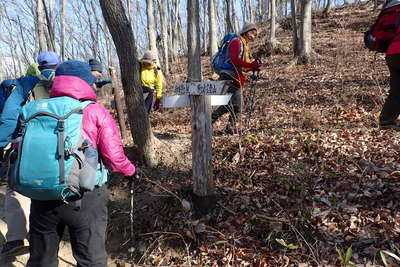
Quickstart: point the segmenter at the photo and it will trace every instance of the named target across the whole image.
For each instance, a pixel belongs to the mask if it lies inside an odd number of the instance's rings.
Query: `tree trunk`
[[[233,32],[234,32],[233,24],[232,22],[231,5],[231,1],[229,0],[225,0],[226,8],[226,19],[225,17],[226,23],[226,33]]]
[[[116,70],[115,68],[110,66],[109,68],[109,72],[113,82],[114,94],[114,98],[116,106],[119,125],[120,127],[122,138],[125,141],[127,141],[127,131],[125,123],[125,115],[123,111],[124,109],[122,101],[122,97],[121,95],[122,93],[118,78],[117,77]]]
[[[44,13],[43,4],[42,0],[37,0],[36,16],[37,20],[37,36],[39,44],[39,53],[47,50],[46,38],[45,34],[44,21]]]
[[[332,8],[332,0],[327,0],[327,2],[324,10],[323,13],[325,16],[328,16]]]
[[[146,0],[146,4],[147,22],[148,37],[149,43],[149,50],[153,51],[155,53],[157,60],[157,62],[159,62],[156,42],[156,33],[155,22],[154,13],[153,0]]]
[[[165,74],[169,73],[169,66],[168,45],[168,27],[166,15],[166,0],[158,0],[158,5],[159,9],[160,17],[162,32],[162,40],[163,62],[162,67],[164,71]]]
[[[276,33],[276,0],[270,0],[271,15],[270,26],[270,33],[269,40],[271,47],[271,51],[273,51],[275,50],[277,46]]]
[[[65,25],[66,7],[66,1],[68,0],[61,0],[60,7],[61,5],[60,23],[60,52],[62,60],[63,61],[65,61]]]
[[[295,57],[299,55],[300,48],[299,47],[299,40],[298,35],[297,20],[296,18],[297,14],[296,9],[295,0],[291,0],[291,16],[293,32],[292,33],[292,38],[293,54]]]
[[[206,213],[212,206],[212,196],[214,192],[213,183],[213,175],[211,155],[211,105],[210,96],[199,96],[191,96],[192,108],[192,158],[194,186],[193,190],[195,198],[195,205],[201,213]],[[200,37],[199,14],[199,0],[187,0],[188,22],[187,34],[188,38],[188,81],[201,81],[202,77],[201,69],[200,46],[201,48]]]
[[[157,166],[157,159],[155,151],[155,145],[156,139],[152,133],[148,116],[145,110],[143,96],[140,83],[138,57],[132,29],[125,12],[121,0],[100,0],[100,3],[104,18],[112,35],[119,59],[121,74],[122,85],[124,90],[126,106],[128,110],[128,116],[131,128],[131,132],[134,142],[138,147],[139,159],[143,160],[146,165],[153,166]]]
[[[218,45],[216,29],[215,1],[216,0],[208,0],[208,8],[209,14],[208,12],[209,24],[209,34],[210,52],[210,56],[212,59],[212,57],[218,50]]]
[[[47,28],[47,44],[48,50],[52,51],[56,51],[55,44],[55,38],[54,27],[51,14],[51,6],[52,6],[51,4],[49,10],[46,5],[46,1],[45,0],[41,0],[43,1],[43,7],[45,15]]]
[[[304,64],[306,64],[310,62],[312,57],[312,48],[311,44],[312,34],[311,27],[312,29],[312,0],[304,0],[302,3],[301,21],[300,36],[300,59],[299,63]]]

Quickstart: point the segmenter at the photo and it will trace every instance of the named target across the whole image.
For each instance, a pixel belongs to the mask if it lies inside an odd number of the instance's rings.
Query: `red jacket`
[[[84,110],[82,122],[84,137],[90,140],[93,146],[96,148],[104,163],[109,169],[115,172],[120,173],[126,176],[132,176],[135,172],[135,167],[129,160],[124,153],[123,146],[118,127],[117,127],[116,123],[111,115],[104,106],[96,103],[87,106]],[[54,97],[67,96],[80,100],[87,100],[96,101],[96,95],[94,90],[84,81],[79,78],[72,76],[57,76],[54,81],[50,94],[50,98]]]
[[[398,25],[396,30],[396,34],[388,48],[386,52],[386,55],[396,54],[400,54],[400,25]]]
[[[250,63],[243,60],[243,54],[246,52],[240,50],[244,49],[244,45],[241,44],[241,40],[238,38],[234,38],[231,42],[228,49],[230,58],[230,60],[234,66],[235,67],[234,72],[235,70],[235,78],[239,81],[237,81],[240,86],[244,85],[247,79],[247,76],[243,74],[242,70],[247,71],[260,67],[260,64],[257,62],[252,62]]]

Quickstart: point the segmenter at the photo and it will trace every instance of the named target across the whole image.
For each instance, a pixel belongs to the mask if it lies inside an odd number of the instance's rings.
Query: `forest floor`
[[[358,266],[383,266],[382,255],[393,266],[400,263],[382,250],[400,256],[400,186],[399,133],[393,130],[379,131],[377,125],[377,118],[383,104],[389,84],[388,73],[383,54],[375,54],[365,49],[362,41],[363,33],[378,14],[369,7],[346,6],[335,10],[328,18],[313,14],[313,48],[321,57],[313,64],[300,66],[291,64],[291,31],[289,23],[282,22],[277,34],[284,53],[268,56],[264,55],[265,31],[261,33],[255,49],[270,66],[262,72],[263,79],[257,82],[255,108],[252,113],[245,111],[240,127],[240,134],[232,135],[215,134],[213,138],[213,165],[217,199],[217,207],[207,216],[197,219],[191,206],[191,153],[190,140],[191,126],[189,109],[174,109],[151,113],[152,128],[157,136],[176,150],[177,159],[174,163],[152,169],[140,168],[140,180],[135,182],[133,198],[133,225],[130,221],[130,191],[122,177],[114,176],[110,188],[111,195],[107,247],[112,262],[118,266],[337,266],[350,262]],[[169,79],[171,83],[185,81],[186,65],[183,59]],[[205,79],[212,79],[207,56],[203,61]],[[227,116],[215,124],[214,134],[224,130]],[[248,87],[244,89],[245,101],[252,95]],[[170,88],[168,94],[174,94]]]
[[[314,266],[343,265],[350,262],[358,266],[382,266],[384,260],[393,265],[400,263],[382,250],[400,256],[400,186],[399,133],[392,130],[382,131],[377,128],[377,120],[389,87],[388,73],[383,54],[375,54],[365,49],[363,43],[363,33],[378,14],[369,7],[346,6],[337,9],[327,18],[317,14],[313,15],[313,48],[321,56],[314,65],[292,65],[290,24],[282,22],[277,35],[284,52],[263,58],[270,66],[262,72],[263,79],[257,82],[255,108],[251,114],[246,110],[242,118],[240,135],[213,135],[213,165],[218,205],[206,218],[197,219],[191,207],[190,109],[175,109],[151,114],[153,131],[165,142],[174,142],[182,147],[182,158],[170,166],[141,170],[141,179],[136,184],[134,194],[134,214],[133,237],[130,239],[129,193],[126,187],[117,182],[112,188],[113,200],[110,207],[109,248],[110,256],[138,266]],[[263,56],[265,38],[265,31],[254,48],[257,54]],[[223,130],[228,118],[224,117],[215,125],[214,134]],[[203,57],[205,79],[211,79],[211,71],[207,65],[209,58]],[[185,73],[185,62],[175,67],[177,73]],[[186,77],[172,74],[173,82],[182,82]],[[248,87],[244,89],[245,101],[250,97],[251,91]]]

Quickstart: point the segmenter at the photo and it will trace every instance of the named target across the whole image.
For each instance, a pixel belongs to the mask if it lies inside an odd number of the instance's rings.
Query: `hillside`
[[[400,255],[400,221],[399,208],[400,188],[399,133],[394,131],[380,131],[377,127],[377,119],[388,89],[388,72],[382,54],[374,54],[363,48],[362,34],[376,15],[370,7],[348,7],[336,9],[328,19],[314,13],[313,28],[313,48],[322,56],[315,65],[291,66],[291,32],[289,27],[279,28],[277,37],[288,53],[264,58],[270,65],[262,74],[263,79],[256,83],[256,107],[252,114],[244,114],[241,123],[241,135],[214,135],[213,140],[213,159],[215,179],[219,199],[217,207],[207,219],[197,220],[193,217],[193,211],[185,211],[178,198],[190,201],[189,189],[191,181],[189,146],[184,151],[187,158],[179,159],[173,164],[152,170],[142,169],[143,179],[135,185],[135,242],[128,241],[129,225],[127,195],[114,201],[111,206],[124,206],[111,212],[109,239],[115,239],[115,233],[126,232],[125,238],[117,239],[110,245],[111,255],[127,262],[134,262],[140,265],[207,266],[274,266],[337,265],[343,263],[338,254],[337,249],[344,253],[352,246],[351,261],[358,265],[383,265],[378,251],[386,250]],[[153,129],[164,142],[182,143],[182,147],[188,146],[190,135],[190,113],[187,108],[151,114]],[[204,57],[205,77],[210,80],[212,74]],[[260,36],[255,50],[262,51],[265,36]],[[226,120],[220,120],[216,125],[215,133],[224,128]],[[176,67],[178,73],[185,73],[185,62]],[[184,81],[185,76],[172,76],[173,81]],[[120,255],[133,246],[136,252]],[[112,188],[120,196],[121,186]],[[245,88],[245,100],[252,90]],[[389,262],[395,259],[387,256]]]
[[[344,263],[336,250],[344,254],[351,247],[351,261],[358,266],[383,266],[379,251],[385,250],[400,255],[400,187],[399,132],[378,130],[377,119],[385,98],[389,83],[388,74],[383,55],[370,52],[363,47],[362,34],[377,14],[369,6],[348,6],[334,10],[329,19],[317,14],[313,14],[313,48],[321,56],[316,64],[303,66],[291,65],[291,31],[289,22],[283,20],[276,35],[284,50],[283,54],[265,55],[266,30],[261,32],[254,49],[270,66],[261,73],[262,79],[256,83],[255,109],[250,113],[246,111],[240,123],[240,135],[220,135],[228,118],[220,119],[215,125],[213,140],[213,163],[218,204],[209,216],[197,219],[189,204],[191,200],[190,109],[174,109],[151,113],[153,131],[160,140],[167,143],[176,156],[154,170],[139,165],[141,179],[135,182],[133,201],[133,237],[131,233],[129,188],[122,177],[114,176],[112,180],[107,241],[110,261],[119,266],[235,266],[338,266]],[[168,79],[170,84],[185,81],[186,60],[182,59]],[[203,57],[204,80],[214,78],[208,65],[209,57]],[[247,86],[244,90],[245,103],[252,92]],[[400,264],[387,255],[387,262]],[[128,153],[134,158],[133,149],[127,147]],[[174,94],[170,88],[166,94]]]

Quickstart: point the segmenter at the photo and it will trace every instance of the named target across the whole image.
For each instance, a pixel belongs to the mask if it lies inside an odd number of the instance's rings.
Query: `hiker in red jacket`
[[[380,129],[392,129],[400,131],[400,125],[396,124],[396,120],[400,114],[400,53],[400,16],[398,16],[396,20],[396,34],[389,46],[386,52],[386,63],[389,69],[390,75],[390,87],[389,94],[383,106],[379,119],[379,123]]]
[[[227,92],[232,94],[231,100],[229,101],[228,105],[217,108],[212,114],[212,123],[213,123],[224,114],[228,112],[230,113],[229,122],[226,128],[225,133],[232,134],[237,132],[236,125],[243,107],[243,101],[242,88],[245,84],[247,80],[247,76],[243,72],[258,70],[263,65],[258,62],[250,60],[249,43],[254,41],[257,35],[257,28],[255,24],[246,24],[242,29],[239,36],[231,41],[228,48],[229,59],[232,64],[232,68],[228,69],[224,69],[220,71],[220,80],[229,80],[233,82]]]

